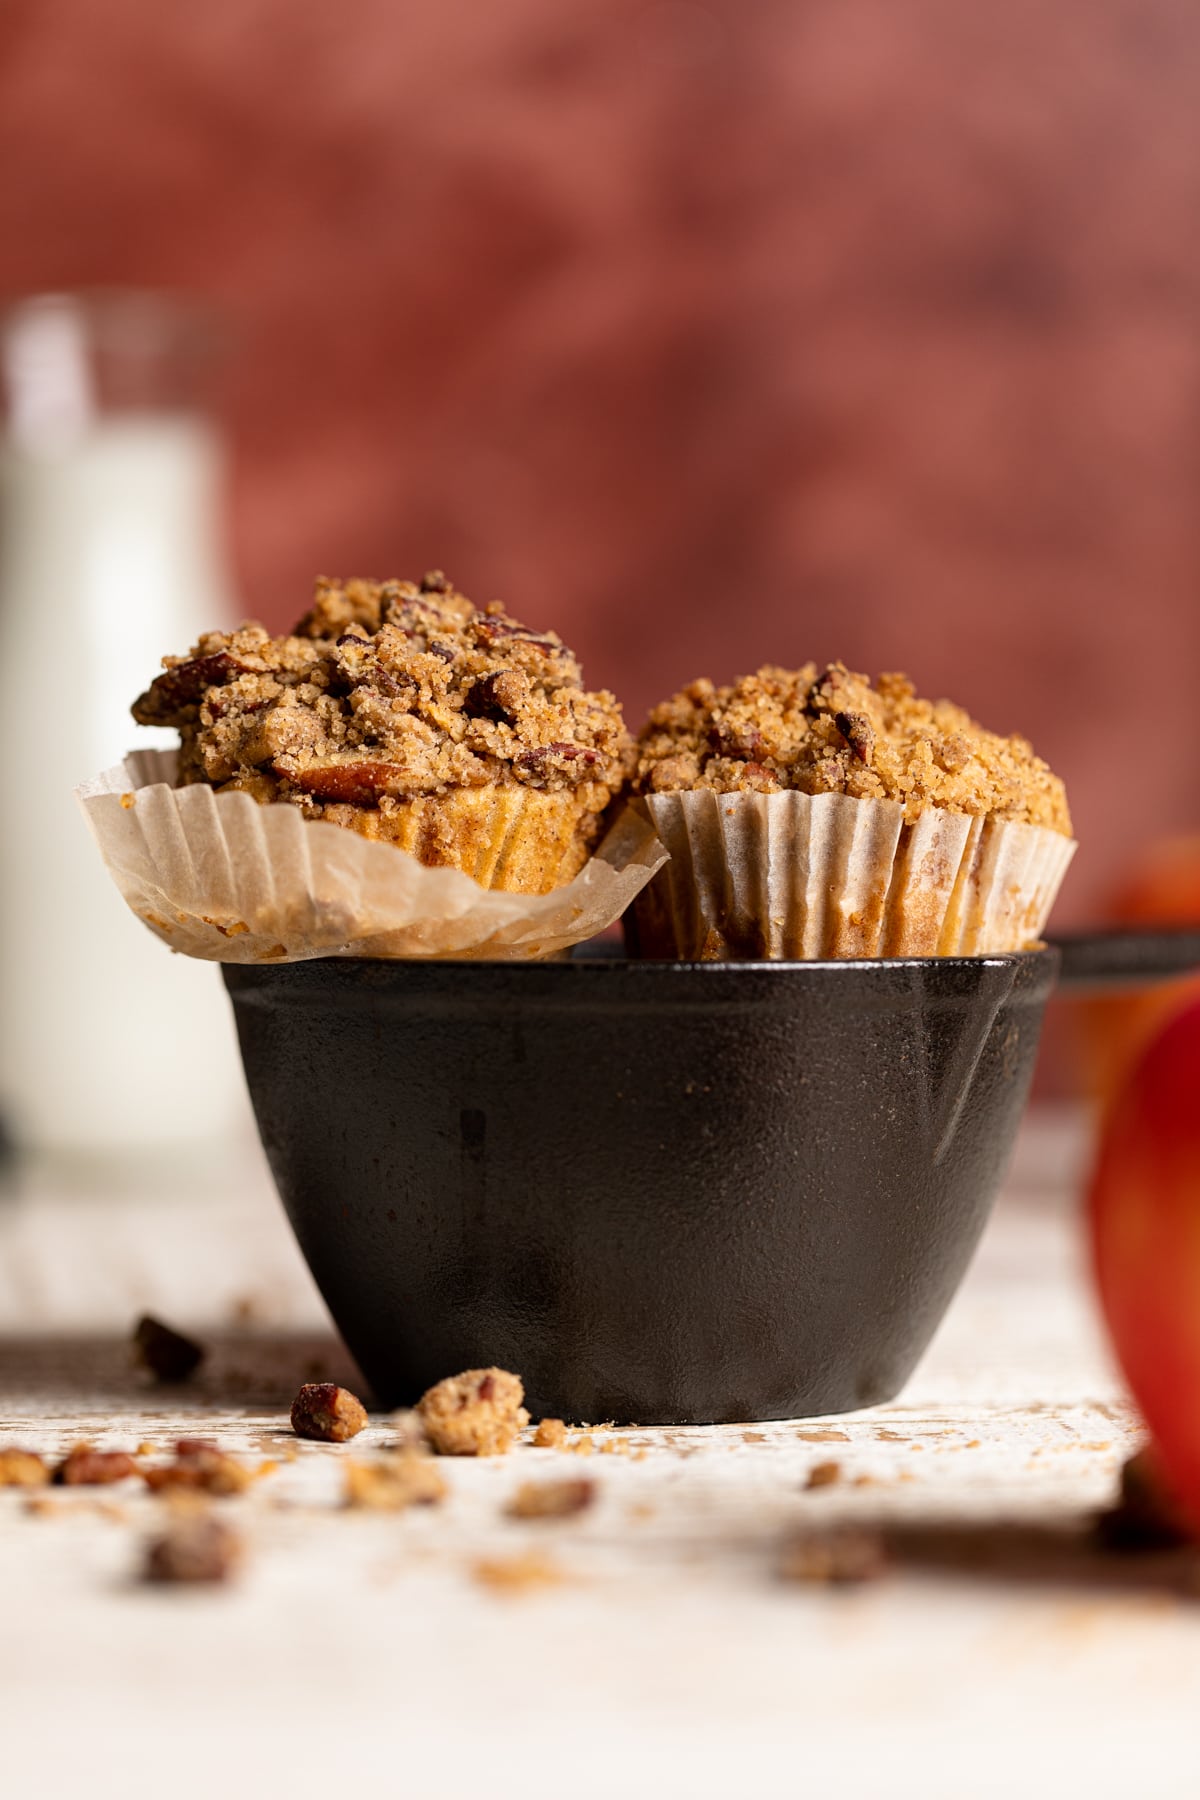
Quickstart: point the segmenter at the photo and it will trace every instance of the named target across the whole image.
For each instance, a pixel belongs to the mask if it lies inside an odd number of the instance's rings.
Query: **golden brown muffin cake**
[[[289,635],[274,638],[259,624],[204,635],[187,658],[167,657],[162,673],[132,707],[140,724],[177,727],[182,737],[178,781],[246,792],[261,803],[286,802],[305,814],[398,845],[428,864],[459,867],[486,887],[529,893],[546,893],[577,874],[600,834],[603,815],[632,763],[632,745],[613,695],[583,690],[579,664],[555,633],[530,630],[494,604],[480,611],[435,571],[420,581],[319,580],[312,608]]]
[[[637,954],[690,959],[802,959],[991,954],[1024,949],[1038,941],[1074,848],[1063,785],[1023,739],[986,732],[953,704],[920,700],[905,676],[885,675],[875,684],[835,663],[791,671],[769,666],[723,689],[699,680],[653,711],[640,737],[633,786],[671,859],[634,900],[628,927]]]
[[[812,795],[827,793],[900,802],[910,822],[928,809],[1044,826],[1069,837],[1071,825],[1063,784],[1020,736],[1001,737],[982,728],[951,702],[920,700],[904,675],[884,673],[875,684],[835,662],[819,672],[813,663],[793,672],[769,666],[724,688],[700,679],[653,711],[639,739],[635,787],[647,795],[706,788],[721,793],[798,791]]]

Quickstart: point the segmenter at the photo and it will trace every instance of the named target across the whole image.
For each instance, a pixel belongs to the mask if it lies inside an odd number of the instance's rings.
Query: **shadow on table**
[[[1107,1540],[1101,1524],[1041,1525],[1035,1522],[985,1521],[947,1525],[888,1525],[883,1533],[892,1565],[898,1571],[925,1574],[943,1574],[1005,1584],[1147,1594],[1185,1595],[1200,1602],[1200,1546],[1115,1544]]]
[[[369,1403],[363,1380],[344,1345],[333,1333],[261,1330],[219,1330],[199,1335],[207,1354],[193,1378],[177,1385],[157,1382],[135,1363],[130,1338],[116,1334],[0,1334],[0,1410],[26,1412],[41,1406],[47,1411],[104,1409],[139,1412],[200,1410],[287,1411],[299,1386],[305,1381],[333,1381],[351,1388]]]

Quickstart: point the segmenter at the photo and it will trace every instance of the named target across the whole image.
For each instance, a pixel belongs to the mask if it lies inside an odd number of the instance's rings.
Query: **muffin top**
[[[1021,736],[1002,737],[981,728],[956,704],[919,699],[906,676],[882,674],[876,684],[835,662],[819,671],[814,663],[795,671],[768,666],[721,689],[699,679],[653,710],[639,739],[634,787],[648,795],[704,787],[724,794],[738,791],[832,793],[900,802],[910,820],[929,808],[1040,825],[1070,836],[1071,826],[1064,786]]]
[[[131,708],[137,722],[181,730],[180,781],[245,790],[261,801],[286,799],[316,814],[326,805],[382,806],[458,788],[518,784],[550,791],[590,789],[590,810],[599,811],[627,775],[633,747],[614,696],[584,691],[578,662],[554,633],[530,630],[494,604],[480,611],[435,570],[420,582],[319,579],[312,608],[289,635],[274,638],[259,624],[204,635],[187,658],[165,657],[164,671]]]

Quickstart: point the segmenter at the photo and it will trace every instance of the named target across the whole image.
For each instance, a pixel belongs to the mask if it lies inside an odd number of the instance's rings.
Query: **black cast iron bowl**
[[[561,964],[324,961],[224,968],[261,1138],[293,1228],[334,1319],[381,1403],[409,1403],[434,1381],[463,1368],[496,1364],[521,1373],[533,1415],[649,1424],[757,1420],[847,1411],[894,1397],[923,1353],[966,1269],[1002,1177],[1031,1080],[1043,1010],[1060,970],[1059,949],[993,957],[820,963],[654,963],[586,955]],[[1066,964],[1092,980],[1146,973],[1144,939],[1097,958],[1093,939],[1065,948]]]

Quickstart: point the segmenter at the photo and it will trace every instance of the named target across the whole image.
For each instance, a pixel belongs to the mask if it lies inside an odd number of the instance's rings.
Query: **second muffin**
[[[921,701],[903,675],[882,675],[877,685],[837,663],[791,671],[768,666],[724,689],[700,680],[655,709],[640,737],[634,785],[672,859],[635,903],[632,934],[642,955],[693,960],[986,954],[1024,948],[1037,941],[1074,849],[1064,787],[1024,739],[988,733],[952,703]]]

